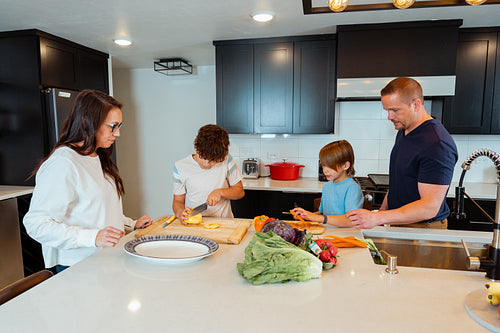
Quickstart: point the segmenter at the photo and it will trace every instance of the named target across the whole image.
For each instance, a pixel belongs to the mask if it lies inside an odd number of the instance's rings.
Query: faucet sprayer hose
[[[497,172],[498,183],[500,183],[500,155],[493,150],[484,148],[480,148],[471,153],[466,159],[461,166],[463,170],[460,180],[460,186],[462,186],[463,179],[465,174],[465,171],[469,170],[472,163],[477,157],[484,156],[490,158],[494,164]]]

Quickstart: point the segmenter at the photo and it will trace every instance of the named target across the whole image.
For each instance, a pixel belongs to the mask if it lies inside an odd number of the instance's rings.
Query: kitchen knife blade
[[[167,220],[162,226],[162,228],[166,227],[169,224],[176,218],[176,215],[175,214],[173,215],[168,219]]]
[[[207,209],[207,205],[208,204],[204,203],[200,205],[191,210],[190,215],[193,216],[200,213],[205,210]]]

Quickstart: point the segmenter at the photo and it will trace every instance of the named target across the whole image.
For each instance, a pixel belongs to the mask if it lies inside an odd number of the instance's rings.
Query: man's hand
[[[349,219],[353,227],[359,229],[369,229],[374,227],[380,225],[379,219],[379,215],[377,212],[373,212],[365,209],[358,209],[347,212],[345,216]]]

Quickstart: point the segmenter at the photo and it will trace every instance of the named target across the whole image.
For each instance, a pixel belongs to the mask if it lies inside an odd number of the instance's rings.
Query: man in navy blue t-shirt
[[[429,115],[424,108],[422,88],[416,80],[404,77],[400,77],[393,80],[381,90],[381,100],[384,108],[388,113],[388,117],[398,131],[390,159],[389,178],[389,189],[381,207],[377,213],[362,209],[350,211],[346,215],[350,220],[354,227],[362,229],[371,228],[378,225],[388,224],[406,227],[422,227],[446,229],[449,209],[446,203],[446,195],[452,179],[454,167],[458,157],[456,146],[453,140],[441,123]]]

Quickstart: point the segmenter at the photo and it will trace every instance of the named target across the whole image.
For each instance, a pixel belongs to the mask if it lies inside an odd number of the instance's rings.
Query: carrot
[[[332,242],[333,246],[337,247],[338,248],[343,248],[356,247],[355,245],[351,243],[341,242]]]
[[[306,221],[299,215],[292,210],[288,211],[291,213],[293,217],[298,219],[299,221],[304,222]]]
[[[330,235],[326,235],[325,238],[329,238],[347,243],[354,244],[352,245],[357,246],[365,248],[367,247],[367,244],[363,242],[357,240],[352,237],[346,237],[344,238],[336,236]]]

